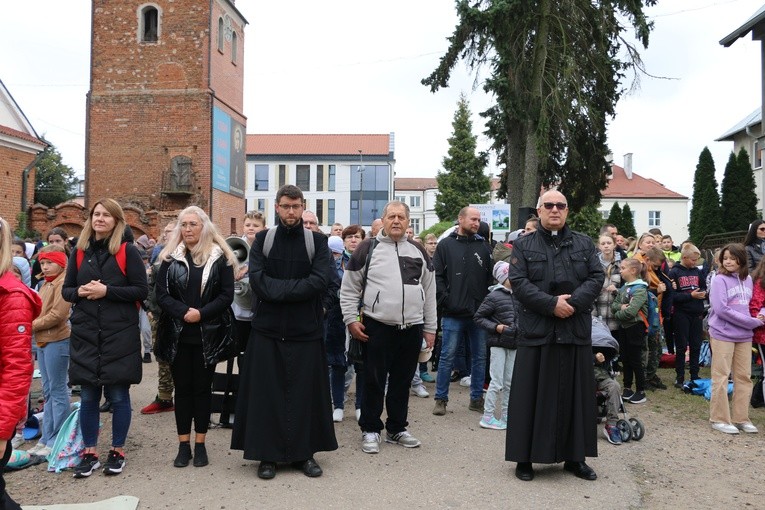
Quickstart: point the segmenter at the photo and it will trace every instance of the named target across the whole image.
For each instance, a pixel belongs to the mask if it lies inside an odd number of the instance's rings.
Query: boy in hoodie
[[[688,243],[682,247],[680,263],[673,266],[669,274],[675,288],[673,295],[673,308],[672,321],[673,325],[676,357],[676,374],[675,387],[682,388],[685,375],[685,353],[687,347],[690,351],[689,368],[691,381],[699,378],[699,356],[702,340],[702,316],[704,312],[704,300],[706,296],[706,276],[697,266],[700,255],[698,248],[692,244]]]

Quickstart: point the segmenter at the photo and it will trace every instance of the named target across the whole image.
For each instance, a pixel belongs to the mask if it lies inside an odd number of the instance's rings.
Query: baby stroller
[[[616,377],[612,366],[618,357],[619,351],[619,344],[611,334],[607,326],[594,316],[592,322],[592,345],[593,353],[602,352],[606,359],[604,364],[607,368],[611,379]],[[639,441],[644,437],[645,428],[641,420],[635,417],[630,417],[623,400],[619,395],[620,404],[618,413],[623,417],[616,422],[616,428],[620,431],[623,443],[632,440]],[[598,423],[603,422],[607,416],[607,397],[605,392],[597,390],[596,395]]]

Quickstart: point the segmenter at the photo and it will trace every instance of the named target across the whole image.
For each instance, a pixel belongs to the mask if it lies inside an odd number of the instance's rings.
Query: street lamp
[[[363,220],[362,216],[363,198],[363,178],[364,174],[363,157],[363,153],[361,149],[357,149],[360,157],[359,173],[360,177],[360,197],[358,211],[359,209],[358,216],[358,225],[363,226],[362,220]]]

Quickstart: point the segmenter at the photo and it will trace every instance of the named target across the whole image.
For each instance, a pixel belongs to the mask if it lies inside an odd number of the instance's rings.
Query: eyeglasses
[[[279,208],[280,208],[285,211],[290,211],[288,210],[296,211],[300,210],[303,206],[302,204],[278,204]]]
[[[201,226],[200,225],[200,224],[196,222],[184,222],[180,224],[180,226],[181,230],[190,229],[194,229]]]
[[[562,202],[545,202],[544,204],[543,202],[543,207],[547,210],[551,210],[554,208],[556,208],[561,211],[567,209],[567,204]]]

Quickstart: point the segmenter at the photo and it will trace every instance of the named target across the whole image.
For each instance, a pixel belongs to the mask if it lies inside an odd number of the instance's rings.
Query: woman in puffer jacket
[[[0,508],[15,509],[21,507],[5,492],[5,482],[2,475],[12,451],[11,440],[15,433],[16,425],[27,416],[27,401],[34,365],[31,350],[32,321],[38,316],[41,310],[41,301],[38,295],[33,292],[16,277],[10,269],[12,264],[10,246],[12,242],[10,226],[4,219],[0,218],[0,308],[3,312],[3,318],[0,322],[0,495]]]

